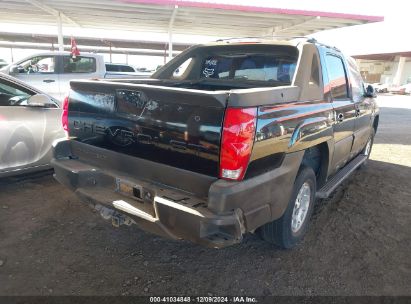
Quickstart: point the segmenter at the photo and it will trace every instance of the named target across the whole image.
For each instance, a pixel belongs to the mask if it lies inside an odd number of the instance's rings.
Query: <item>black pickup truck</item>
[[[225,41],[195,46],[183,52],[160,69],[150,79],[110,81],[72,81],[69,96],[65,99],[62,121],[69,138],[55,144],[53,165],[56,179],[77,193],[80,198],[97,210],[115,226],[136,224],[148,231],[175,239],[185,239],[211,247],[222,247],[240,242],[246,232],[259,233],[263,239],[285,248],[291,248],[301,240],[306,231],[316,198],[325,198],[358,167],[365,163],[370,153],[379,118],[372,87],[365,88],[360,74],[353,60],[344,56],[339,50],[307,39],[290,41]]]

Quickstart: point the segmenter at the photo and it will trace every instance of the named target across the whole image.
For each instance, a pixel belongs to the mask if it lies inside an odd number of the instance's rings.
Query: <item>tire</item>
[[[299,171],[295,180],[291,196],[287,208],[282,217],[272,222],[263,225],[259,230],[261,237],[266,241],[274,244],[282,248],[287,249],[291,248],[297,245],[303,238],[308,229],[310,219],[315,202],[316,188],[316,179],[315,174],[312,168],[304,166],[302,166]],[[309,196],[306,191],[304,197],[309,197],[308,207],[306,212],[300,211],[306,214],[299,225],[295,219],[299,217],[294,216],[294,223],[293,220],[293,213],[299,214],[298,209],[294,210],[297,200],[301,191],[305,192],[308,186],[310,190]],[[305,205],[300,205],[300,209]]]

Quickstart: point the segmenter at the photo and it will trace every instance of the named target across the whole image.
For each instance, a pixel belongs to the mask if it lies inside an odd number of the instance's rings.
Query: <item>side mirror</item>
[[[16,65],[12,65],[9,70],[9,74],[12,75],[19,74],[19,67]]]
[[[377,97],[374,87],[372,85],[368,85],[366,89],[365,96],[366,97],[375,98]]]
[[[50,105],[54,105],[54,104],[50,98],[50,97],[44,94],[38,94],[31,96],[27,101],[27,105],[33,107],[49,107]]]

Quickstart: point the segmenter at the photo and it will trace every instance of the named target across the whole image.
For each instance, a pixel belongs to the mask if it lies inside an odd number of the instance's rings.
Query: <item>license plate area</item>
[[[156,216],[154,206],[154,199],[155,195],[154,191],[148,188],[142,184],[136,184],[126,180],[120,178],[116,178],[115,192],[134,200],[129,201],[133,206],[142,210],[148,213],[154,217]]]

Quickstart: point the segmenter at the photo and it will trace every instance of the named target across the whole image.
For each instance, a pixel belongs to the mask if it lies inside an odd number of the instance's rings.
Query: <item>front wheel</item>
[[[365,155],[367,157],[366,161],[365,161],[360,165],[359,169],[365,168],[363,167],[366,166],[371,153],[374,140],[375,135],[375,131],[373,127],[372,129],[369,137],[365,146],[361,152],[361,154]]]
[[[300,169],[294,184],[292,194],[286,210],[282,217],[270,223],[263,225],[260,229],[260,234],[264,240],[283,248],[291,248],[298,244],[301,241],[308,229],[308,224],[314,207],[316,190],[316,178],[313,169],[309,167],[303,167]]]
[[[367,156],[368,159],[369,157],[372,149],[375,133],[373,127],[370,133],[369,139],[368,139],[366,144],[364,148],[361,153]]]

